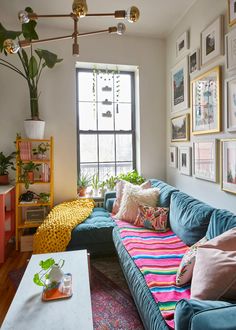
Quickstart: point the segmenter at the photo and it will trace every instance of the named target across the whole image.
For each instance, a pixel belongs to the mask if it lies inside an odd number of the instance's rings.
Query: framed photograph
[[[171,141],[173,142],[188,141],[189,139],[189,115],[187,114],[172,118],[171,119]]]
[[[181,174],[187,175],[191,176],[191,147],[185,146],[181,147],[179,147],[179,169]]]
[[[195,49],[191,54],[190,52],[189,59],[189,73],[191,74],[199,70],[200,68],[200,51],[199,49]]]
[[[236,194],[236,139],[223,139],[225,140],[221,140],[221,189],[228,192]]]
[[[210,140],[208,141],[204,141],[194,142],[193,145],[193,167],[194,177],[214,182],[218,181],[217,180],[217,175],[216,160],[217,156],[216,141],[214,140]]]
[[[199,134],[204,134],[220,132],[221,126],[221,115],[220,117],[221,109],[221,71],[219,66],[214,68],[199,76],[191,81],[191,100],[192,122],[192,134],[196,135]]]
[[[186,31],[176,40],[176,57],[179,58],[186,53],[186,52],[189,48],[189,33],[190,32]]]
[[[201,59],[202,65],[204,65],[210,61],[217,58],[218,56],[223,55],[223,16],[219,16],[216,20],[207,27],[201,34]]]
[[[234,77],[225,80],[225,108],[227,111],[226,115],[227,115],[226,121],[227,125],[227,129],[229,132],[233,132],[236,131],[236,77]]]
[[[236,28],[232,30],[225,36],[225,41],[226,59],[226,66],[227,70],[231,70],[236,69]]]
[[[170,146],[169,149],[169,166],[175,168],[179,167],[178,166],[178,148],[174,146]]]
[[[171,108],[172,112],[174,112],[184,110],[188,108],[189,106],[189,94],[188,67],[188,58],[186,57],[182,60],[172,69],[171,74]]]
[[[236,22],[236,0],[228,0],[228,22],[229,26],[231,26],[235,24]]]

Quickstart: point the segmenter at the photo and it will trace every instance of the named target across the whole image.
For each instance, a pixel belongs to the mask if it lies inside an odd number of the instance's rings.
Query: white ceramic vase
[[[38,120],[25,120],[24,122],[24,126],[25,132],[27,137],[31,139],[42,139],[44,138],[45,122],[46,121]]]

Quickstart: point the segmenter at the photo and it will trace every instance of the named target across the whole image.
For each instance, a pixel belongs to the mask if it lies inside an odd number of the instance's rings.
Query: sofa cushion
[[[221,234],[230,229],[236,227],[236,215],[235,215],[229,211],[222,209],[217,209],[212,213],[208,229],[206,235],[209,240]]]
[[[178,189],[160,180],[153,179],[149,180],[151,181],[152,187],[154,187],[158,188],[160,192],[158,206],[163,207],[169,207],[170,203],[171,194],[174,192],[178,191]]]
[[[106,204],[105,207],[107,211],[111,213],[112,212],[114,203],[116,199],[115,197],[111,198],[107,198],[106,200]]]
[[[138,209],[138,215],[134,224],[136,226],[144,227],[150,229],[161,232],[165,232],[167,229],[167,221],[169,209],[168,208],[156,207],[152,207],[147,205],[141,204],[139,204]]]
[[[173,192],[171,196],[170,210],[169,217],[171,229],[175,232],[175,234],[181,238],[183,242],[189,246],[194,244],[203,237],[205,236],[210,220],[211,215],[214,209],[210,206],[184,193],[180,192]]]

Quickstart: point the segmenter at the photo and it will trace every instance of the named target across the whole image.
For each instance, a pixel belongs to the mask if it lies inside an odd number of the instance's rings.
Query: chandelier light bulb
[[[126,19],[131,23],[137,22],[140,16],[140,13],[138,8],[134,6],[130,7],[126,12]]]
[[[3,44],[4,50],[9,54],[14,54],[18,52],[20,48],[20,46],[15,42],[13,41],[15,40],[10,39],[6,39]]]
[[[88,7],[86,1],[87,0],[74,0],[72,7],[72,10],[75,15],[79,17],[85,17],[88,11]]]
[[[117,26],[117,34],[119,35],[123,35],[125,33],[126,29],[126,27],[124,23],[118,23]]]
[[[19,10],[18,16],[19,20],[22,24],[24,23],[28,23],[30,20],[27,12],[23,10],[21,10],[20,12]]]

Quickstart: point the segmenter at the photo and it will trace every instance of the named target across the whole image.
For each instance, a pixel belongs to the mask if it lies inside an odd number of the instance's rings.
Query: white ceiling
[[[113,0],[87,0],[89,13],[101,13],[113,12],[116,10],[125,10],[133,5],[137,6],[140,11],[140,20],[134,24],[126,23],[127,30],[125,34],[130,35],[150,37],[160,38],[164,38],[174,29],[176,25],[193,4],[196,0],[121,0],[117,1]],[[17,26],[17,15],[18,11],[28,6],[32,7],[35,12],[39,14],[52,14],[71,13],[72,0],[0,0],[0,20],[7,29],[15,29]],[[95,18],[87,17],[80,20],[80,31],[85,32],[103,29],[117,24],[114,18],[104,17]],[[54,26],[60,36],[60,31],[72,31],[73,23],[70,18],[45,19],[41,18],[38,23],[38,31],[41,26]]]

